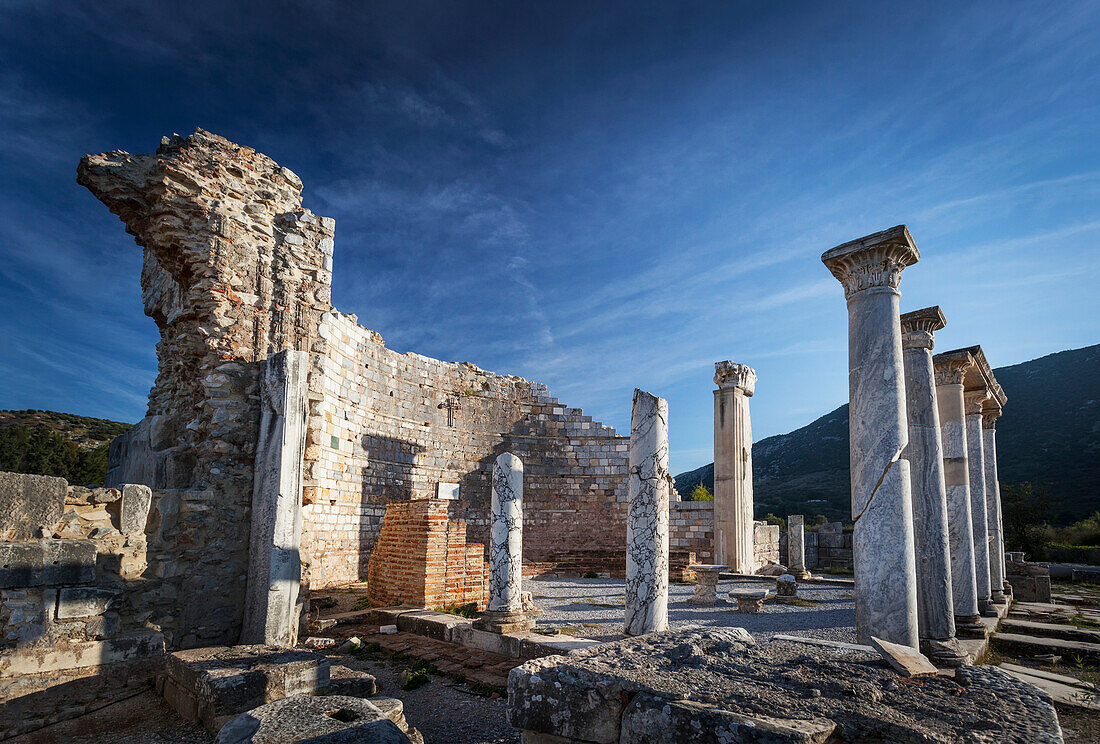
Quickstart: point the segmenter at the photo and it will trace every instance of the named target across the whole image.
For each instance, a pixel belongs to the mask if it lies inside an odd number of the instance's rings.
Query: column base
[[[986,638],[988,634],[988,630],[984,623],[981,622],[979,615],[959,615],[955,614],[956,636],[959,638],[974,639],[982,639]]]
[[[1010,602],[1013,598],[1013,590],[1012,586],[1008,580],[1003,581],[1004,588],[1003,591]]]
[[[533,630],[536,621],[526,616],[523,612],[504,612],[486,611],[473,624],[474,628],[499,634],[505,634]]]
[[[804,569],[799,570],[797,569],[791,569],[787,572],[796,578],[796,580],[801,581],[812,578],[812,576],[810,572]]]
[[[942,639],[925,639],[921,638],[919,643],[921,652],[925,654],[935,666],[942,668],[957,668],[972,664],[971,656],[966,652],[957,638]]]
[[[991,600],[993,604],[999,605],[1003,605],[1007,604],[1007,599],[1002,589],[994,589],[991,593]]]
[[[988,598],[980,599],[978,601],[979,614],[984,617],[999,617],[999,614],[993,602]]]

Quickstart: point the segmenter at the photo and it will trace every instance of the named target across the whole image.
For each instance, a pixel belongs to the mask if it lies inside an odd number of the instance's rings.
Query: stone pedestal
[[[953,604],[957,637],[984,638],[987,630],[980,620],[977,602],[976,577],[965,421],[963,384],[966,372],[974,364],[971,355],[963,350],[936,355],[933,360],[937,387],[937,398],[947,500]]]
[[[901,320],[909,442],[905,453],[910,465],[917,581],[918,626],[921,650],[939,665],[961,666],[969,657],[955,639],[955,629],[948,530],[947,501],[932,354],[934,333],[945,326],[945,320],[938,306],[903,314]]]
[[[527,618],[523,611],[522,598],[523,463],[517,456],[506,452],[497,457],[492,472],[490,541],[489,546],[489,597],[487,610],[475,624],[478,628],[501,633],[515,632],[534,628],[534,621]]]
[[[1008,601],[1005,592],[1005,564],[1002,517],[996,455],[995,432],[995,424],[1001,413],[1001,407],[992,400],[982,411],[983,429],[983,454],[987,519],[990,538],[989,549],[991,599],[993,603],[1003,605]]]
[[[986,502],[983,432],[981,410],[989,395],[988,390],[968,390],[964,391],[969,472],[971,488],[971,504],[974,540],[977,597],[979,612],[984,616],[993,617],[997,614],[991,596],[988,517]]]
[[[625,635],[639,635],[667,629],[669,538],[668,406],[665,400],[636,389],[633,396],[629,464],[625,619],[624,630]]]
[[[696,564],[688,567],[695,575],[695,594],[686,601],[690,604],[705,606],[715,606],[717,599],[717,586],[721,572],[728,570],[728,566],[713,564]]]
[[[306,444],[308,352],[285,350],[268,358],[265,363],[260,390],[262,409],[255,456],[247,586],[241,643],[291,647],[296,644],[301,608],[298,599],[301,576],[300,544],[302,523],[302,463]]]
[[[717,562],[728,564],[734,572],[749,574],[755,572],[752,470],[752,439],[748,398],[754,394],[756,374],[750,367],[728,361],[716,362],[714,381],[720,389],[714,391],[714,555]]]
[[[790,574],[784,574],[777,578],[776,589],[777,600],[781,601],[792,598],[797,597],[797,591],[798,583],[795,577]]]
[[[734,590],[729,593],[729,597],[737,602],[737,611],[745,613],[760,613],[763,609],[763,603],[769,593],[765,590]]]
[[[866,645],[872,636],[914,648],[918,646],[915,562],[909,465],[903,454],[908,441],[905,407],[898,290],[902,269],[919,261],[919,253],[905,226],[899,226],[836,247],[822,255],[822,261],[845,288],[849,319],[850,461],[851,474],[857,639]]]
[[[804,515],[789,515],[787,521],[788,555],[788,572],[798,580],[809,579],[810,575],[805,565]]]

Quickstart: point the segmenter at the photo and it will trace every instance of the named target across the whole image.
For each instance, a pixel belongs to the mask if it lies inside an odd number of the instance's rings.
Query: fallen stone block
[[[152,501],[152,491],[148,486],[136,484],[123,484],[121,488],[121,498],[111,502],[107,506],[107,510],[113,519],[116,527],[122,534],[127,535],[144,533]]]
[[[185,719],[199,722],[211,732],[216,732],[232,717],[268,702],[295,695],[313,695],[323,691],[329,681],[329,662],[324,656],[309,651],[283,649],[270,646],[246,645],[240,646],[193,649],[172,653],[168,657],[163,695],[168,703]]]
[[[808,744],[827,741],[919,741],[929,744],[981,741],[1002,744],[1058,744],[1063,738],[1050,697],[1035,687],[993,667],[963,667],[948,676],[924,677],[919,684],[898,684],[897,675],[873,649],[819,647],[779,640],[759,645],[743,629],[688,627],[611,642],[572,654],[529,661],[511,671],[508,682],[508,721],[532,744],[591,742],[598,744],[785,742]]]
[[[359,670],[354,670],[341,665],[332,665],[330,669],[330,676],[328,684],[324,689],[324,695],[338,695],[361,698],[373,697],[377,692],[377,682],[374,676]]]
[[[918,651],[909,647],[890,642],[871,636],[871,645],[875,647],[893,668],[906,677],[934,676],[937,672],[937,668],[922,654]]]
[[[376,706],[366,700],[341,696],[313,696],[298,695],[268,703],[237,716],[223,726],[216,740],[216,744],[291,744],[304,741],[314,744],[411,744],[410,738]]]

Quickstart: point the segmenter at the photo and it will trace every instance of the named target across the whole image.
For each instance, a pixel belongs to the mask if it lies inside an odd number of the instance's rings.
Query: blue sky
[[[389,346],[546,382],[560,399],[627,433],[632,388],[640,387],[669,399],[672,468],[676,473],[711,461],[713,361],[728,359],[753,365],[760,377],[751,410],[756,438],[795,429],[847,400],[846,313],[841,287],[818,261],[821,252],[839,243],[904,221],[923,255],[902,277],[903,311],[939,303],[948,319],[938,349],[982,343],[995,367],[1100,342],[1100,3],[568,2],[58,2],[7,0],[0,17],[0,408],[46,408],[136,422],[155,374],[156,328],[140,309],[140,251],[115,217],[74,181],[80,155],[115,148],[149,153],[162,135],[202,127],[265,152],[303,177],[306,206],[337,221],[333,304],[383,334]]]

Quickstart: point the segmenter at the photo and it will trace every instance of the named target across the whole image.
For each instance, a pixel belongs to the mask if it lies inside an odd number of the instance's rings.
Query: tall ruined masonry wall
[[[159,326],[158,371],[145,419],[111,446],[109,484],[140,483],[152,487],[147,579],[156,608],[149,622],[163,632],[170,648],[237,642],[242,622],[259,417],[259,381],[265,360],[285,348],[309,352],[308,416],[302,478],[303,527],[300,550],[304,585],[317,587],[363,580],[387,503],[437,495],[440,484],[458,484],[454,513],[469,524],[469,543],[487,543],[491,462],[501,451],[514,451],[525,463],[525,560],[598,562],[623,551],[628,440],[553,398],[542,384],[386,348],[381,337],[330,305],[335,222],[303,209],[299,177],[266,156],[199,129],[189,136],[165,138],[155,154],[135,155],[118,151],[83,158],[77,180],[119,216],[144,251],[142,286],[145,311]]]

